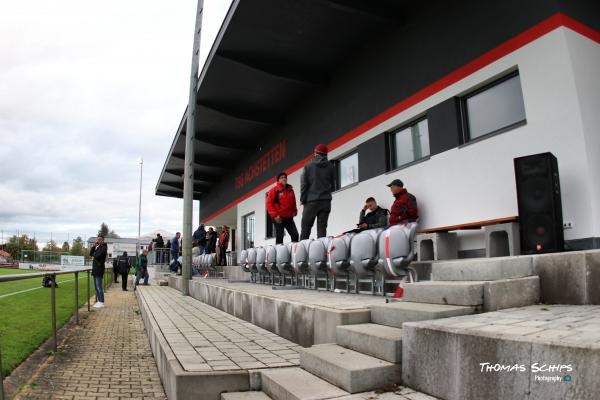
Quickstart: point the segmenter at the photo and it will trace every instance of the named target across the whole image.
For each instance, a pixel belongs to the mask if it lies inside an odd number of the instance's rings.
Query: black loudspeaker
[[[564,237],[560,185],[557,158],[549,152],[514,159],[519,216],[521,250],[521,254],[533,254],[562,251],[564,247]]]

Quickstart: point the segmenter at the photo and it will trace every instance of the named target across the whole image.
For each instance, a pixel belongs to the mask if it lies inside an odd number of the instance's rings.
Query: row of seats
[[[194,251],[192,253],[192,266],[203,270],[212,271],[216,271],[217,261],[215,253],[209,254],[204,254],[200,255],[194,254]],[[194,250],[197,250],[195,247]]]
[[[240,265],[244,271],[263,274],[298,275],[311,275],[316,276],[329,273],[336,277],[347,277],[349,272],[353,272],[357,277],[373,277],[377,268],[381,268],[388,277],[397,277],[406,275],[408,266],[415,257],[415,249],[414,242],[416,230],[416,222],[405,225],[396,225],[386,229],[372,229],[353,234],[346,234],[336,237],[327,237],[303,240],[299,242],[275,245],[270,245],[242,250],[240,260]]]

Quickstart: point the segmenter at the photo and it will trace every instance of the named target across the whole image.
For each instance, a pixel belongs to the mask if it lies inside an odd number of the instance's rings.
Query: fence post
[[[52,326],[52,330],[54,341],[54,352],[57,352],[57,343],[56,320],[56,298],[55,294],[56,282],[56,276],[57,275],[53,274],[51,275],[52,279],[51,292]]]
[[[78,301],[78,272],[75,272],[75,310],[76,320],[76,324],[79,324],[79,320]]]
[[[0,400],[4,400],[4,390],[3,381],[2,366],[1,347],[0,345]]]
[[[88,269],[87,274],[87,304],[88,312],[92,311],[91,310],[90,305],[90,272]]]

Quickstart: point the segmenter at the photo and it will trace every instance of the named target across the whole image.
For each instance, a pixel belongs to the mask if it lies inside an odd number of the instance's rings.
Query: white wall
[[[453,96],[460,95],[518,66],[523,93],[527,121],[526,125],[481,141],[447,151],[410,167],[365,181],[335,193],[329,223],[328,234],[338,234],[355,226],[364,198],[374,196],[382,206],[389,208],[393,199],[386,184],[396,178],[402,179],[409,191],[416,195],[420,210],[422,227],[434,227],[518,215],[513,162],[514,157],[550,151],[558,158],[561,183],[564,221],[573,221],[575,228],[565,231],[565,239],[570,239],[600,236],[599,215],[600,193],[597,185],[600,172],[600,141],[598,131],[600,124],[600,85],[597,73],[600,69],[600,52],[598,44],[566,28],[559,28],[408,109],[330,153],[330,158],[336,158],[354,149],[359,144],[395,126],[399,126],[437,104]],[[238,205],[238,232],[242,233],[241,216],[256,211],[256,245],[273,243],[274,240],[265,241],[265,195],[262,191]],[[471,233],[461,236],[460,249],[483,248],[483,236]],[[289,182],[294,186],[299,197],[300,170],[290,175]],[[302,206],[295,220],[299,231]],[[316,227],[313,227],[312,237],[316,236]]]

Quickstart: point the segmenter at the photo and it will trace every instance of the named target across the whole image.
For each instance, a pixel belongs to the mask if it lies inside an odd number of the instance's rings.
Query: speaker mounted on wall
[[[517,191],[521,248],[521,254],[531,254],[555,252],[564,250],[564,239],[561,196],[557,158],[550,152],[515,158],[514,163]]]

